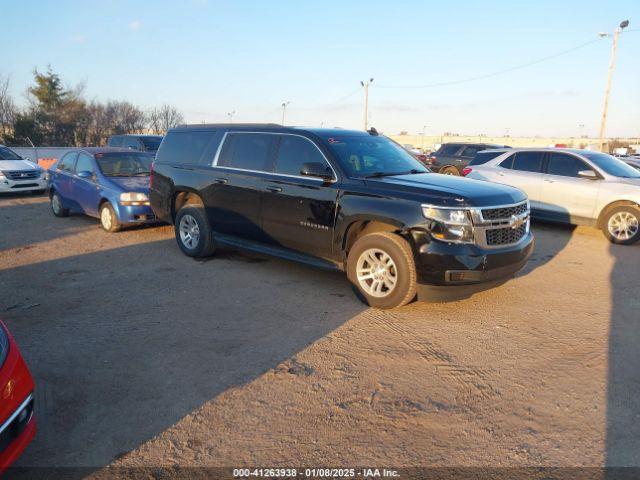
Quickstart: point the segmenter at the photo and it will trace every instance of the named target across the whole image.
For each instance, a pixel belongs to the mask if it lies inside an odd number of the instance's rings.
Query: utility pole
[[[422,143],[421,148],[424,153],[425,143],[425,134],[427,125],[424,125],[422,131]]]
[[[229,118],[230,123],[233,123],[233,116],[235,115],[236,111],[234,111],[236,110],[232,111],[228,113],[227,114],[227,115]]]
[[[603,151],[605,139],[606,124],[610,92],[613,72],[615,68],[615,62],[619,35],[622,31],[625,28],[629,25],[629,21],[625,20],[614,30],[612,47],[610,61],[608,71],[604,102],[599,139],[599,150]],[[609,36],[611,34],[602,33],[601,32],[600,37]]]
[[[290,104],[290,101],[286,101],[281,104],[282,110],[282,117],[281,124],[284,125],[285,121],[285,114],[287,106]]]
[[[368,92],[370,84],[372,83],[374,79],[370,78],[369,80],[365,82],[361,81],[361,84],[364,89],[365,95],[364,117],[364,130],[366,131],[368,128]]]

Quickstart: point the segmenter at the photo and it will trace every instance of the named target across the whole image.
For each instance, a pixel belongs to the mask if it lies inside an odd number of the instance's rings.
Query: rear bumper
[[[22,191],[41,190],[45,190],[47,187],[47,181],[44,175],[39,176],[41,177],[35,179],[21,180],[16,181],[16,180],[5,179],[0,181],[0,193],[13,193]]]

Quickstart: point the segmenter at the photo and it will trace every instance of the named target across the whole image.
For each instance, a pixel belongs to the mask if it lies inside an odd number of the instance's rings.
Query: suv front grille
[[[482,216],[484,220],[491,220],[508,219],[515,214],[516,216],[524,214],[528,211],[527,202],[521,204],[512,206],[498,208],[492,209],[482,209]]]
[[[40,170],[20,170],[18,171],[5,171],[1,172],[9,179],[15,181],[30,180],[36,179],[40,177]]]
[[[527,226],[525,223],[514,229],[510,227],[486,230],[486,241],[488,246],[496,246],[514,244],[521,240],[527,234]]]

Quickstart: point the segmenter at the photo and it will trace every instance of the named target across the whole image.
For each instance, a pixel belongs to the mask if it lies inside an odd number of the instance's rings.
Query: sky
[[[286,124],[355,128],[363,127],[364,93],[359,81],[374,78],[369,93],[370,124],[390,135],[403,131],[436,135],[446,132],[474,135],[569,136],[598,135],[611,48],[611,37],[598,39],[598,32],[612,32],[623,19],[631,22],[620,38],[609,107],[607,135],[640,137],[640,0],[486,0],[482,1],[238,0],[155,0],[0,0],[0,75],[9,75],[16,102],[25,103],[25,91],[33,81],[33,69],[45,70],[49,64],[69,87],[83,82],[88,100],[125,99],[145,109],[164,104],[177,106],[189,123],[225,122],[234,110],[233,122],[281,122],[281,104],[287,101]]]

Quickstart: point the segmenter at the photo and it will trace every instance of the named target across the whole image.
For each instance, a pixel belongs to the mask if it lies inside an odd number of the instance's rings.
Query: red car
[[[16,460],[34,437],[36,429],[35,417],[33,419],[34,401],[34,381],[18,349],[17,345],[9,333],[5,325],[0,320],[0,474]]]

